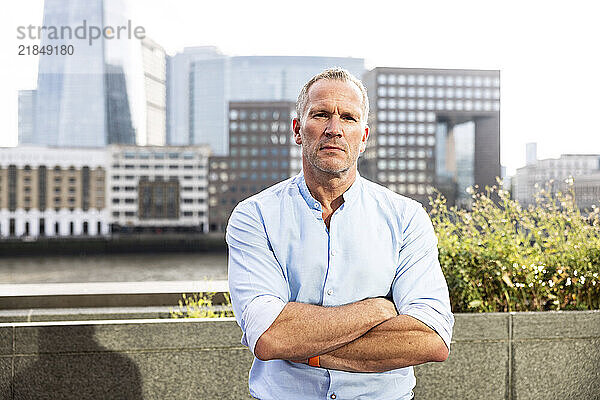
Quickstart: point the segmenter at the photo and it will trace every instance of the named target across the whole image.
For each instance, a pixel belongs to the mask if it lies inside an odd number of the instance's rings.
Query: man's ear
[[[301,145],[302,141],[300,131],[300,122],[299,118],[294,118],[292,122],[292,127],[294,136],[294,140],[296,144]]]
[[[359,148],[359,153],[363,153],[364,152],[366,148],[366,144],[369,134],[369,129],[368,124],[365,128],[364,132]]]

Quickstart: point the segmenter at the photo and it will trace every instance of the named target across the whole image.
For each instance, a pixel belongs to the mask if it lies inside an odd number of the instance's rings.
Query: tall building
[[[532,165],[536,163],[537,161],[537,143],[533,142],[531,143],[527,143],[526,146],[526,165]]]
[[[588,208],[593,204],[600,205],[600,198],[597,194],[600,186],[600,154],[565,154],[556,159],[544,159],[517,169],[516,174],[513,178],[513,196],[521,205],[535,204],[535,195],[542,189],[548,188],[551,193],[564,192],[568,189],[568,182],[572,177],[578,206],[583,209]]]
[[[210,59],[216,59],[224,57],[215,46],[201,46],[199,47],[186,47],[183,52],[167,58],[167,144],[177,146],[191,144],[190,133],[190,80],[191,64],[195,61]]]
[[[109,233],[109,224],[105,190],[106,154],[102,149],[59,148],[20,146],[11,148],[0,148],[0,237],[18,237],[98,235],[105,235]]]
[[[278,182],[298,173],[301,169],[301,147],[295,144],[292,138],[291,121],[295,116],[295,102],[279,101],[281,102],[229,102],[229,156],[212,156],[209,161],[209,222],[211,231],[224,231],[233,208],[242,200]]]
[[[426,205],[434,187],[442,192],[451,204],[468,206],[470,197],[465,188],[477,184],[480,188],[496,184],[496,177],[500,176],[500,136],[499,132],[500,82],[499,71],[395,68],[375,68],[364,75],[363,79],[369,94],[371,114],[369,120],[371,132],[367,149],[359,161],[359,169],[364,176],[381,184],[396,192],[413,198]]]
[[[18,143],[29,143],[33,140],[34,130],[34,117],[36,94],[36,90],[20,90],[18,96]]]
[[[327,68],[335,66],[345,68],[358,77],[364,73],[364,60],[357,58],[286,56],[250,56],[236,57],[216,56],[210,59],[198,60],[191,63],[189,102],[190,106],[189,139],[194,144],[206,143],[210,145],[215,155],[227,155],[229,141],[227,137],[228,101],[295,101],[303,85],[313,76]]]
[[[144,118],[146,105],[143,99],[144,78],[139,40],[134,35],[119,33],[120,38],[116,38],[116,32],[130,23],[125,0],[45,0],[43,25],[47,27],[56,27],[59,33],[47,29],[42,32],[41,45],[73,50],[71,55],[40,54],[37,85],[35,130],[30,140],[25,138],[24,144],[88,147],[104,146],[110,143],[136,143],[136,135],[145,138],[146,122]],[[113,27],[112,38],[91,39],[91,33],[85,30],[93,26],[99,29]]]
[[[166,54],[164,49],[155,42],[148,38],[144,38],[141,42],[144,73],[144,89],[146,105],[146,137],[138,144],[159,146],[166,144]]]

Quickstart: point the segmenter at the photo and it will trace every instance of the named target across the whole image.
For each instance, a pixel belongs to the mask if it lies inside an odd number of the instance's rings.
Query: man
[[[293,121],[294,141],[302,147],[303,172],[240,203],[231,215],[226,236],[229,248],[229,283],[234,312],[243,333],[242,342],[256,355],[249,376],[250,393],[257,399],[410,399],[415,382],[412,366],[431,361],[444,361],[448,355],[453,323],[446,283],[437,258],[437,241],[429,218],[419,203],[394,193],[359,176],[357,169],[358,156],[364,151],[369,134],[367,93],[361,82],[344,70],[332,68],[312,78],[303,88],[297,103],[297,117]]]

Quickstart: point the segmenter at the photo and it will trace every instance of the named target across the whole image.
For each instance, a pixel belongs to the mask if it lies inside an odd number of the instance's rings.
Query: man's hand
[[[385,298],[370,298],[358,302],[336,307],[325,307],[308,304],[292,302],[288,303],[276,319],[257,341],[254,351],[255,356],[262,360],[280,359],[293,360],[305,360],[311,357],[327,353],[355,340],[377,325],[396,316],[397,312],[393,303]]]

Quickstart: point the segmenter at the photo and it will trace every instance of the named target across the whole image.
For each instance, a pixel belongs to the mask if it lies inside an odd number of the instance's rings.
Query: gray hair
[[[298,97],[296,104],[296,111],[298,118],[302,121],[308,101],[308,94],[309,90],[313,84],[322,79],[335,80],[354,83],[359,89],[362,95],[362,122],[366,125],[369,113],[369,102],[367,92],[362,82],[345,69],[337,67],[327,69],[311,78],[303,87]]]

